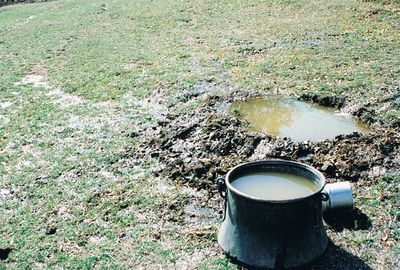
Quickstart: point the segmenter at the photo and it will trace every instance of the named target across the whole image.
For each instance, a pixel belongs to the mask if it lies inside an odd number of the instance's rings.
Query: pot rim
[[[285,203],[299,201],[316,195],[317,194],[321,193],[325,186],[326,180],[323,174],[315,168],[309,165],[294,161],[285,160],[281,159],[268,159],[266,160],[262,160],[243,163],[238,165],[233,168],[226,174],[225,181],[227,188],[232,192],[247,199],[254,201],[262,202],[275,203]],[[292,199],[276,200],[271,200],[263,199],[249,195],[240,191],[233,186],[230,181],[230,178],[233,172],[241,168],[249,165],[266,164],[275,164],[283,163],[287,165],[292,165],[302,169],[308,170],[309,171],[316,176],[316,177],[320,182],[320,188],[315,191],[309,195],[301,197],[297,197]]]

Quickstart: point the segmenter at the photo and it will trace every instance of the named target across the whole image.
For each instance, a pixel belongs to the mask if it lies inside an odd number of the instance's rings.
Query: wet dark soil
[[[299,161],[313,166],[322,171],[327,178],[328,182],[334,182],[338,180],[347,180],[359,183],[371,182],[373,178],[389,173],[398,171],[400,167],[399,149],[400,145],[400,134],[394,129],[375,129],[367,134],[354,133],[347,135],[341,135],[332,140],[327,140],[319,142],[294,142],[287,138],[276,138],[246,130],[246,122],[237,119],[221,111],[223,101],[216,96],[208,100],[207,104],[189,113],[168,116],[156,126],[146,132],[148,133],[135,151],[140,157],[155,159],[160,163],[154,170],[155,174],[179,181],[192,184],[197,189],[215,190],[215,178],[223,175],[231,168],[241,163],[248,161],[274,158]]]
[[[137,150],[143,156],[157,159],[160,165],[154,171],[155,174],[164,176],[178,181],[189,182],[195,187],[199,189],[205,188],[210,189],[214,189],[214,181],[217,176],[225,174],[229,169],[237,164],[249,159],[257,146],[266,137],[263,135],[249,132],[244,129],[245,122],[225,115],[223,116],[217,112],[217,107],[218,99],[214,99],[209,101],[207,105],[200,108],[190,113],[176,116],[170,116],[149,132],[150,140],[145,140],[139,145]]]

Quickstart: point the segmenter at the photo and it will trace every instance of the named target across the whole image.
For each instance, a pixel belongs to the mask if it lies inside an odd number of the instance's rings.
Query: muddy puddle
[[[248,128],[251,130],[261,132],[270,136],[288,137],[297,142],[306,141],[318,142],[327,139],[334,139],[336,136],[350,134],[354,132],[368,133],[369,129],[363,124],[352,119],[350,115],[341,113],[330,107],[319,105],[309,102],[305,102],[291,99],[271,98],[252,98],[244,101],[240,101],[236,102],[231,106],[230,111],[233,116],[246,121],[249,123]]]

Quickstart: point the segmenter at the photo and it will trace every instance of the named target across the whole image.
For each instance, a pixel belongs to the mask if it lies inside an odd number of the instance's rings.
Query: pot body
[[[321,191],[326,183],[322,175],[312,167],[295,162],[280,160],[266,160],[243,164],[236,167],[227,174],[225,181],[227,188],[225,194],[226,204],[225,215],[218,234],[218,242],[227,254],[243,265],[254,267],[280,269],[300,266],[308,263],[320,256],[325,251],[328,242],[325,230],[323,226],[321,212]],[[247,196],[234,189],[230,183],[242,175],[257,171],[261,172],[270,171],[283,171],[305,176],[317,184],[318,190],[309,196],[292,200],[272,201],[258,199]]]

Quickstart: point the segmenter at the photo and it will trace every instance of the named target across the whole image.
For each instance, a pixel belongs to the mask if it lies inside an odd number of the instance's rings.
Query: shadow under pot
[[[226,200],[224,218],[218,234],[218,243],[228,255],[240,264],[252,267],[282,269],[302,266],[318,258],[326,249],[328,241],[322,219],[322,200],[328,200],[327,195],[323,190],[325,185],[325,178],[319,171],[312,167],[296,162],[281,160],[266,160],[242,164],[230,170],[224,179],[221,178],[217,180],[219,191]]]

